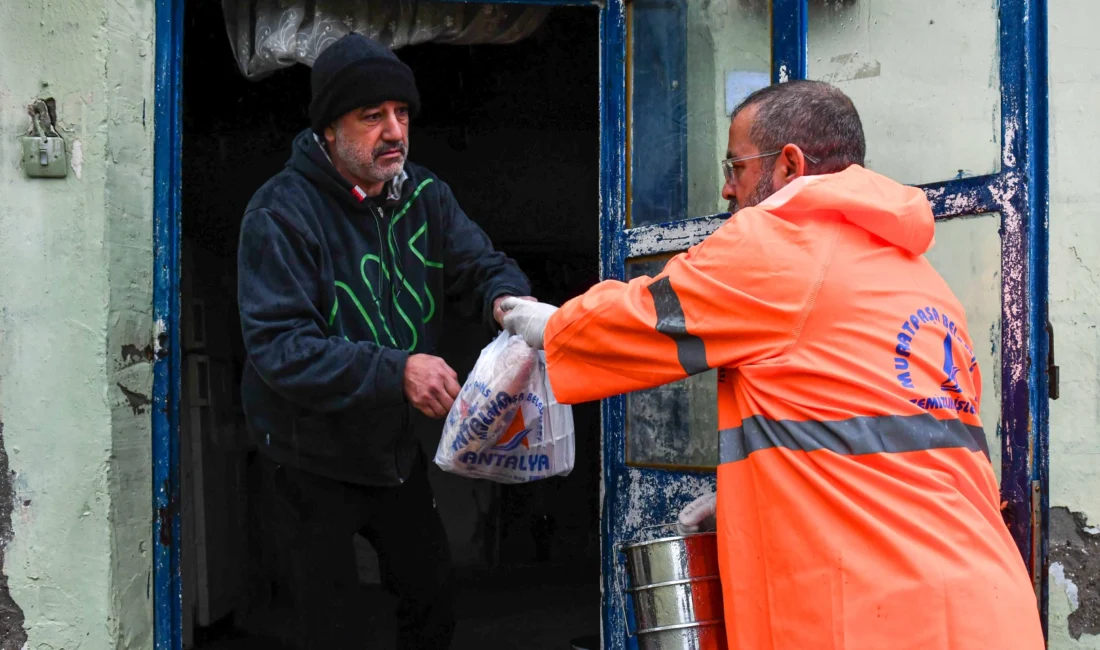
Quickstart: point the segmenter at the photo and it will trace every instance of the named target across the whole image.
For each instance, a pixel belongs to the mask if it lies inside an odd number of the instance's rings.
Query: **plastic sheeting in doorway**
[[[545,6],[505,4],[474,4],[447,2],[423,2],[415,0],[223,0],[222,5],[227,31],[239,69],[247,79],[257,80],[279,69],[299,63],[311,66],[318,55],[331,43],[350,32],[358,32],[381,42],[394,49],[429,42],[461,45],[514,43],[530,35],[542,24],[550,9]]]

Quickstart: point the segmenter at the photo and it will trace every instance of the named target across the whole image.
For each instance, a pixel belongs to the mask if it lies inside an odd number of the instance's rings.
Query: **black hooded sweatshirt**
[[[443,329],[445,298],[457,298],[463,311],[493,327],[492,304],[501,295],[530,295],[529,281],[510,258],[494,250],[486,234],[463,213],[448,186],[422,167],[409,163],[397,198],[392,181],[378,198],[368,198],[340,175],[310,130],[296,137],[287,167],[258,190],[248,205],[241,229],[238,257],[239,311],[248,358],[242,381],[242,400],[251,436],[269,458],[315,474],[362,485],[397,485],[407,477],[419,448],[410,430],[411,407],[403,392],[403,374],[409,354],[434,352]]]

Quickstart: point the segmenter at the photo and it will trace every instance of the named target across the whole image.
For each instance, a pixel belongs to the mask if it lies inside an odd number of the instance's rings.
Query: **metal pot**
[[[728,650],[725,628],[721,621],[712,623],[696,623],[683,626],[675,626],[638,633],[638,644],[639,650]]]
[[[712,532],[659,538],[647,541],[633,542],[623,546],[623,552],[627,557],[627,564],[630,580],[636,586],[661,584],[696,578],[717,578],[719,572],[716,534]]]
[[[726,650],[726,640],[717,554],[717,541],[715,533],[698,533],[629,543],[620,549],[626,558],[626,572],[630,586],[620,583],[620,597],[625,622],[626,618],[625,598],[628,593],[633,602],[637,631],[632,633],[627,621],[627,636],[637,635],[640,650]]]
[[[720,582],[716,576],[710,578],[636,587],[629,590],[633,597],[635,620],[640,634],[647,630],[677,625],[723,620],[723,602]]]

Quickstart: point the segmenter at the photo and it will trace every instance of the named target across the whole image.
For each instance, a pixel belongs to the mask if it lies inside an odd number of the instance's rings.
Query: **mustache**
[[[394,144],[381,144],[375,147],[372,153],[373,157],[376,158],[394,152],[398,152],[405,156],[407,155],[407,146],[402,142]]]

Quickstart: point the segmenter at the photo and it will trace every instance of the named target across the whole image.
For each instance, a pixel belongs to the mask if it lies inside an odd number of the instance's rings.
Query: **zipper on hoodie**
[[[382,235],[385,216],[382,208],[372,203],[370,207],[376,226],[376,233],[380,241],[379,256],[379,288],[378,307],[386,323],[394,323],[393,314],[392,286],[387,286],[388,270],[387,266],[386,245],[382,239]],[[395,333],[400,329],[396,327],[390,328],[390,334],[394,344],[400,347],[404,344]]]

